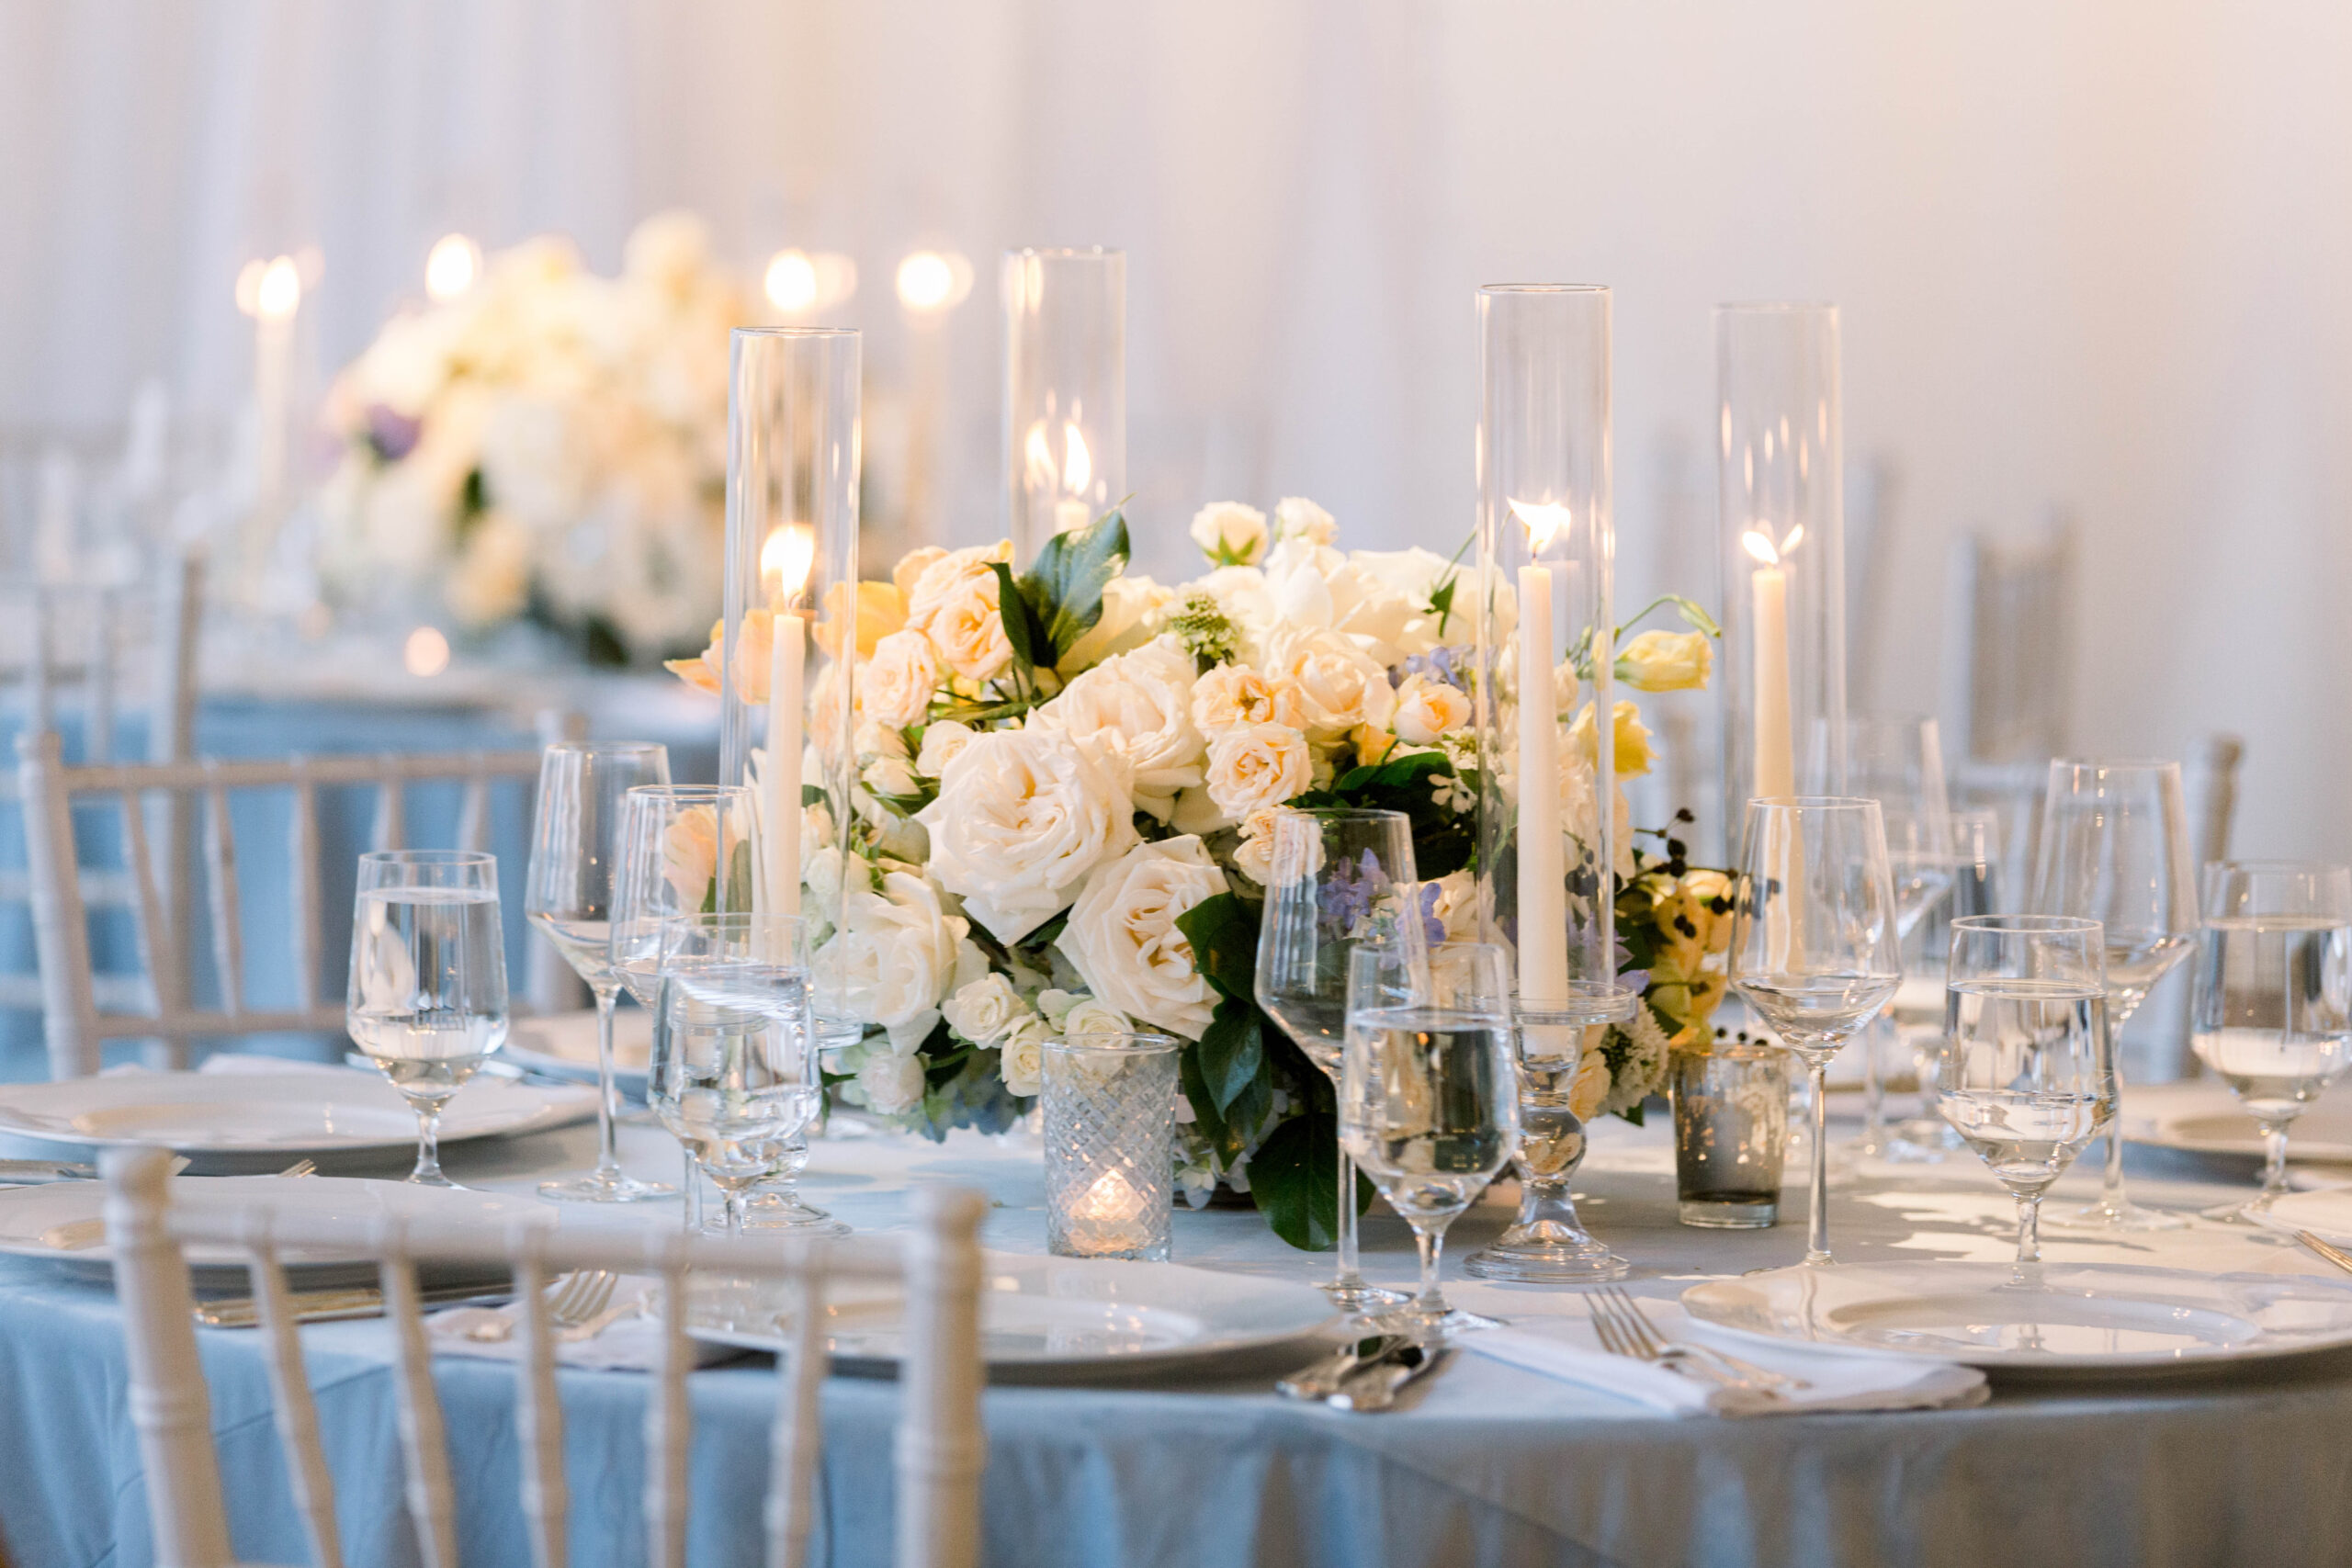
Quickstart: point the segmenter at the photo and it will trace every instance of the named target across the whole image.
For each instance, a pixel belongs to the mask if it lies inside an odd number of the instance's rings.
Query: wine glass
[[[391,851],[368,852],[359,858],[347,996],[347,1029],[352,1039],[407,1100],[418,1119],[419,1152],[408,1182],[450,1188],[437,1159],[439,1120],[443,1106],[506,1039],[509,1021],[504,949],[494,856],[469,852]]]
[[[2107,1026],[2119,1034],[2154,985],[2188,953],[2198,931],[2196,894],[2179,768],[2176,762],[2057,761],[2051,764],[2032,895],[2025,907],[2040,914],[2077,916],[2100,921],[2106,931]],[[2059,1228],[2129,1233],[2177,1227],[2187,1223],[2181,1215],[2133,1206],[2125,1194],[2120,1119],[2109,1124],[2102,1194],[2098,1201],[2052,1220]]]
[[[2018,1264],[2039,1263],[2038,1218],[2041,1196],[2115,1114],[2117,1087],[2111,1033],[2104,1016],[2110,992],[2104,975],[2107,941],[2098,921],[2071,916],[1967,917],[1953,922],[1949,958],[1945,1040],[1939,1055],[1936,1082],[1940,1112],[2012,1194],[2018,1205]]]
[[[1515,1042],[1503,950],[1495,944],[1453,942],[1419,948],[1364,945],[1351,953],[1340,1103],[1343,1146],[1415,1231],[1419,1256],[1419,1288],[1412,1302],[1380,1317],[1431,1337],[1497,1325],[1497,1320],[1450,1307],[1441,1289],[1442,1239],[1451,1222],[1472,1203],[1510,1160],[1520,1135]]]
[[[664,923],[647,1096],[655,1114],[725,1195],[727,1234],[741,1235],[751,1187],[775,1174],[815,1116],[821,1086],[811,1002],[806,926],[797,916],[721,914],[677,918]]]
[[[1884,1157],[1899,1163],[1939,1163],[1962,1145],[1956,1131],[1941,1116],[1933,1077],[1942,1041],[1946,995],[1942,964],[1915,964],[1906,952],[1906,976],[1891,1008],[1899,1033],[1909,1042],[1909,1055],[1920,1095],[1917,1113],[1895,1126]],[[1953,852],[1952,881],[1950,899],[1932,910],[1914,936],[1913,952],[1948,956],[1952,919],[2007,913],[2000,812],[1988,808],[1954,809],[1951,820]]]
[[[1422,923],[1416,916],[1416,873],[1408,816],[1393,811],[1328,808],[1279,811],[1275,819],[1253,989],[1257,1003],[1336,1085],[1340,1082],[1348,1012],[1351,954],[1365,943],[1391,943],[1414,955],[1424,946]],[[1334,1304],[1350,1313],[1404,1303],[1403,1293],[1370,1285],[1360,1274],[1357,1242],[1358,1179],[1345,1146],[1338,1150],[1337,1263],[1335,1277],[1322,1287]]]
[[[2265,1134],[2266,1163],[2262,1190],[2251,1202],[2206,1212],[2211,1218],[2254,1222],[2287,1192],[2286,1153],[2290,1122],[2352,1065],[2352,870],[2335,864],[2249,862],[2210,863],[2205,869],[2192,1012],[2192,1050],[2206,1066],[2228,1084]]]
[[[1896,905],[1880,805],[1875,799],[1792,796],[1751,799],[1747,807],[1730,956],[1730,983],[1780,1040],[1806,1064],[1811,1092],[1811,1193],[1807,1265],[1829,1264],[1826,1202],[1826,1075],[1830,1059],[1891,1000],[1901,979]]]
[[[614,1016],[620,983],[611,962],[610,919],[624,795],[632,786],[669,783],[666,747],[655,742],[567,741],[548,745],[543,752],[526,897],[526,915],[589,986],[597,1014],[598,1158],[589,1175],[541,1183],[540,1195],[557,1201],[626,1202],[673,1195],[674,1189],[625,1176],[618,1167],[615,1128],[619,1110],[613,1046]]]
[[[1906,942],[1951,891],[1954,874],[1951,819],[1937,722],[1932,718],[1910,715],[1855,716],[1847,724],[1849,794],[1880,802],[1895,898],[1898,942]],[[1854,1155],[1875,1156],[1889,1153],[1881,1069],[1886,1042],[1897,1033],[1891,1009],[1871,1021],[1864,1035],[1865,1107],[1862,1134],[1847,1148]]]

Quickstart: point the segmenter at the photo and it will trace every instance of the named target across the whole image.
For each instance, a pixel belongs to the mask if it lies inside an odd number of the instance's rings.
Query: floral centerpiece
[[[847,879],[842,929],[817,932],[820,976],[843,988],[870,1032],[831,1062],[842,1099],[939,1135],[954,1125],[1002,1129],[1037,1095],[1043,1044],[1065,1032],[1146,1027],[1182,1037],[1179,1182],[1196,1204],[1219,1186],[1250,1196],[1293,1245],[1329,1245],[1336,1128],[1330,1081],[1253,1005],[1253,970],[1275,810],[1351,805],[1409,815],[1430,939],[1475,937],[1476,756],[1468,606],[1458,565],[1426,549],[1343,552],[1330,514],[1295,497],[1265,513],[1233,502],[1204,508],[1191,526],[1210,570],[1181,587],[1126,573],[1128,531],[1120,513],[1049,541],[1028,571],[1014,574],[1008,545],[914,551],[858,594],[854,814],[844,835],[813,805],[801,840],[814,908]],[[1702,1040],[1723,987],[1726,885],[1666,839],[1659,852],[1626,852],[1618,915],[1624,968],[1642,971],[1645,1006],[1624,1029],[1595,1030],[1577,1087],[1580,1111],[1632,1114],[1661,1086],[1669,1045]],[[1679,599],[1695,630],[1644,632],[1624,644],[1616,674],[1637,690],[1703,685],[1713,623]],[[1593,718],[1572,667],[1556,681],[1570,759],[1562,788],[1590,822]],[[1630,701],[1612,714],[1621,777],[1651,766],[1648,734]],[[717,645],[673,669],[709,686],[726,654]]]
[[[490,257],[481,282],[458,299],[396,315],[332,386],[325,420],[342,444],[342,459],[323,491],[321,569],[331,594],[367,603],[391,590],[437,601],[461,630],[484,631],[525,616],[566,635],[594,662],[645,660],[696,644],[718,595],[724,517],[729,328],[748,318],[745,295],[712,261],[703,225],[683,213],[648,219],[628,239],[619,276],[593,276],[565,241],[539,238]]]

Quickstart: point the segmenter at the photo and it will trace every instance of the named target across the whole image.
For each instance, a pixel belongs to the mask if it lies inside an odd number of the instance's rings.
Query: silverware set
[[[1335,1408],[1359,1413],[1373,1413],[1391,1408],[1402,1388],[1437,1370],[1450,1355],[1449,1348],[1399,1334],[1375,1334],[1351,1343],[1318,1362],[1276,1383],[1278,1392],[1291,1398],[1325,1403]]]
[[[1660,1365],[1679,1374],[1719,1386],[1778,1398],[1811,1386],[1807,1381],[1770,1371],[1715,1348],[1692,1342],[1668,1340],[1659,1335],[1636,1300],[1618,1285],[1602,1285],[1587,1295],[1590,1320],[1603,1349],[1611,1354]]]

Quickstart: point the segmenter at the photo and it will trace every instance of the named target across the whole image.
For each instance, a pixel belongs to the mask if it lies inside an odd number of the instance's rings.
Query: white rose
[[[1432,746],[1440,738],[1467,726],[1473,714],[1469,695],[1459,687],[1419,674],[1408,676],[1397,692],[1392,728],[1397,738],[1411,745]]]
[[[1427,651],[1434,640],[1426,635],[1420,607],[1337,550],[1302,538],[1285,538],[1267,556],[1264,578],[1273,604],[1276,628],[1318,628],[1345,635],[1371,652],[1383,666],[1399,663],[1408,655]]]
[[[911,763],[902,757],[878,756],[866,764],[859,778],[868,791],[877,795],[905,797],[919,794],[920,786]]]
[[[1205,787],[1212,801],[1227,818],[1240,819],[1262,808],[1278,806],[1311,787],[1314,760],[1306,735],[1288,726],[1269,723],[1238,726],[1222,732],[1209,746]]]
[[[1236,868],[1261,886],[1270,884],[1274,822],[1277,808],[1269,807],[1251,811],[1244,820],[1240,841],[1234,855]]]
[[[1113,577],[1104,586],[1101,613],[1096,624],[1085,631],[1057,663],[1057,671],[1065,675],[1074,674],[1113,656],[1143,646],[1154,637],[1156,615],[1175,598],[1175,591],[1159,584],[1148,576],[1124,576]]]
[[[968,745],[978,733],[966,724],[954,720],[941,720],[929,725],[924,730],[916,761],[916,771],[922,775],[936,779],[944,773],[948,763]]]
[[[929,637],[945,666],[956,675],[978,682],[993,678],[1008,665],[1012,653],[999,612],[995,563],[1009,559],[1009,543],[989,547],[974,547],[947,553],[925,568],[910,593],[907,626]]]
[[[919,632],[901,630],[881,637],[864,665],[860,681],[862,706],[872,720],[894,728],[908,728],[922,723],[940,679],[940,663],[930,638]]]
[[[951,1030],[974,1044],[992,1044],[1034,1015],[1004,974],[994,972],[957,990],[941,1010]]]
[[[1196,836],[1186,836],[1138,846],[1091,874],[1057,943],[1097,998],[1125,1013],[1194,1041],[1202,1037],[1214,1013],[1216,996],[1197,969],[1191,943],[1174,922],[1201,901],[1228,890],[1225,876]]]
[[[925,1083],[924,1065],[919,1056],[876,1053],[870,1056],[856,1077],[856,1084],[868,1108],[880,1115],[895,1115],[912,1110],[922,1100]]]
[[[1201,783],[1204,743],[1189,712],[1196,675],[1193,659],[1172,638],[1162,637],[1134,652],[1117,655],[1075,677],[1066,690],[1033,716],[1032,728],[1058,730],[1124,758],[1131,769],[1136,806],[1166,821],[1179,790]]]
[[[907,553],[892,570],[892,581],[903,600],[911,601],[913,592],[923,573],[931,565],[945,557],[948,553],[944,548],[935,546],[923,546]]]
[[[1190,536],[1214,567],[1255,566],[1266,551],[1268,533],[1264,513],[1238,502],[1217,502],[1200,509],[1190,525]]]
[[[1050,1037],[1042,1022],[1033,1018],[1017,1027],[1002,1043],[999,1070],[1008,1093],[1019,1098],[1035,1097],[1042,1089],[1043,1048]]]
[[[1124,853],[1136,842],[1126,763],[1049,728],[989,732],[976,737],[945,766],[937,799],[915,818],[931,831],[933,872],[944,887],[965,898],[967,911],[1001,942],[1014,942],[1067,906],[1093,868]]]
[[[1300,538],[1317,546],[1329,546],[1337,536],[1337,525],[1332,515],[1318,504],[1306,498],[1287,497],[1279,502],[1275,509],[1275,534],[1282,539]]]
[[[1436,896],[1428,912],[1442,924],[1446,941],[1476,941],[1477,919],[1476,875],[1462,869],[1423,885],[1424,889],[1435,889]]]
[[[1319,626],[1285,626],[1273,634],[1268,673],[1290,688],[1283,694],[1296,705],[1289,716],[1314,739],[1331,742],[1361,724],[1385,728],[1395,708],[1396,694],[1380,662],[1347,637]]]
[[[827,941],[814,963],[825,983],[839,987],[853,1016],[887,1031],[892,1050],[901,1055],[916,1052],[940,1019],[938,1005],[955,983],[967,950],[967,921],[946,913],[939,889],[921,875],[894,871],[882,875],[879,892],[853,886],[845,897],[844,927]]]
[[[1276,716],[1276,694],[1272,685],[1261,674],[1244,665],[1220,664],[1197,678],[1193,689],[1191,710],[1194,727],[1206,737],[1238,725],[1270,722]]]

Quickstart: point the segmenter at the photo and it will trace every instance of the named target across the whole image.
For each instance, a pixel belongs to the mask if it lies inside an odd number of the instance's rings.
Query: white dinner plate
[[[1323,1293],[1309,1285],[1158,1263],[989,1254],[985,1261],[981,1319],[982,1354],[991,1371],[1000,1374],[1078,1370],[1142,1371],[1282,1343],[1313,1334],[1334,1320]],[[827,1301],[831,1354],[846,1371],[885,1374],[894,1370],[902,1349],[901,1297],[895,1286],[863,1288],[844,1282]],[[689,1314],[689,1335],[713,1343],[769,1351],[782,1349],[788,1324],[780,1287],[716,1283],[698,1292]]]
[[[470,1222],[501,1230],[516,1219],[545,1218],[546,1207],[531,1198],[382,1180],[331,1178],[182,1177],[171,1180],[170,1198],[175,1208],[199,1213],[242,1213],[264,1206],[349,1231],[357,1247],[385,1218]],[[72,1181],[0,1190],[0,1254],[41,1259],[84,1276],[105,1278],[113,1260],[99,1224],[106,1190],[100,1181]],[[282,1258],[300,1288],[337,1288],[347,1282],[372,1282],[376,1268],[362,1250],[288,1248]],[[198,1290],[243,1288],[245,1269],[235,1248],[197,1244],[186,1248]]]
[[[2279,1199],[2268,1211],[2254,1216],[2256,1222],[2273,1229],[2290,1233],[2304,1229],[2339,1247],[2352,1247],[2352,1188],[2338,1187],[2292,1193]]]
[[[2021,1285],[2013,1264],[1975,1261],[1918,1261],[1786,1268],[1691,1286],[1680,1299],[1691,1314],[1726,1329],[1757,1336],[1911,1353],[2012,1372],[2145,1372],[2256,1359],[2352,1345],[2352,1282],[2284,1274],[2209,1274],[2155,1267],[2051,1263],[2039,1266],[2037,1284]]]
[[[86,1147],[129,1145],[160,1145],[187,1155],[200,1166],[414,1148],[416,1118],[399,1091],[379,1074],[306,1066],[277,1072],[130,1073],[52,1082],[0,1085],[0,1134]],[[594,1115],[594,1092],[478,1077],[459,1090],[443,1112],[439,1140],[444,1145],[473,1139],[532,1133],[571,1123]]]
[[[2225,1087],[2197,1084],[2148,1089],[2134,1087],[2125,1097],[2126,1141],[2199,1154],[2262,1157],[2265,1150],[2259,1128]],[[2352,1163],[2352,1095],[2322,1097],[2292,1122],[2288,1153],[2292,1162]]]
[[[592,1010],[514,1021],[501,1058],[541,1075],[593,1085],[598,1080],[596,1015]],[[642,1101],[651,1043],[651,1015],[646,1009],[631,1007],[616,1010],[615,1023],[616,1079],[623,1095]]]

